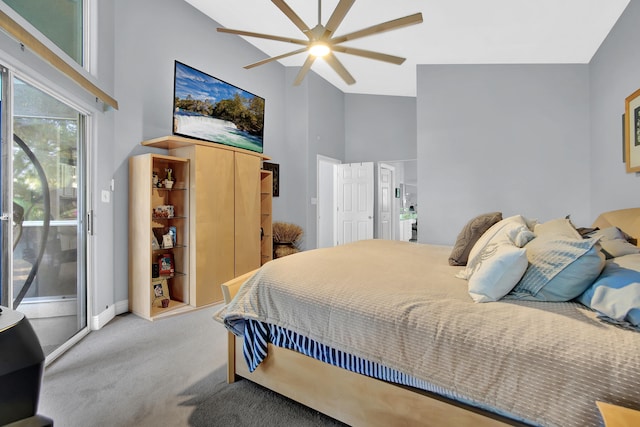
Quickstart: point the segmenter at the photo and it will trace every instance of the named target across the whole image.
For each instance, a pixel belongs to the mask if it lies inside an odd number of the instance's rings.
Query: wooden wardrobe
[[[192,305],[199,306],[224,301],[220,284],[257,268],[266,260],[271,258],[271,254],[262,253],[262,248],[271,246],[262,244],[261,239],[272,237],[263,235],[265,217],[271,222],[271,212],[261,212],[264,207],[271,209],[271,194],[265,195],[260,184],[265,172],[261,171],[262,161],[270,159],[262,154],[227,146],[175,136],[169,136],[143,142],[142,145],[168,149],[170,155],[188,159],[190,164],[190,225],[189,229],[190,237],[190,293]],[[265,203],[266,196],[270,199]]]

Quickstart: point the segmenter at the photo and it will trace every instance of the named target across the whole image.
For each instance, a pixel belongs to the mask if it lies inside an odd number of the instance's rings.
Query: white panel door
[[[373,162],[337,165],[337,222],[338,226],[337,239],[337,244],[343,244],[355,241],[373,238],[373,208],[374,166]]]
[[[378,170],[378,208],[377,212],[378,224],[378,234],[377,238],[390,240],[394,239],[393,214],[394,182],[394,169],[392,166],[380,163]]]

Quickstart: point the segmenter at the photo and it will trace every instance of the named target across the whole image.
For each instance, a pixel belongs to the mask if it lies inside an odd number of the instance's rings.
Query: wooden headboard
[[[636,239],[640,240],[640,208],[630,208],[605,212],[604,212],[594,221],[593,226],[602,229],[615,226],[621,229],[622,231]]]

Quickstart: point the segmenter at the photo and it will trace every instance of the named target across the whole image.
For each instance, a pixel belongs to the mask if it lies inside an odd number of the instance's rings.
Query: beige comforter
[[[600,425],[600,418],[595,404],[597,400],[640,409],[640,333],[621,329],[598,321],[592,311],[577,303],[549,303],[510,301],[477,304],[467,294],[467,282],[453,277],[460,268],[448,266],[449,247],[380,240],[368,240],[332,248],[303,252],[270,262],[242,286],[233,301],[216,315],[216,319],[230,323],[235,319],[249,318],[281,326],[338,349],[399,370],[479,402],[541,425],[575,426]]]

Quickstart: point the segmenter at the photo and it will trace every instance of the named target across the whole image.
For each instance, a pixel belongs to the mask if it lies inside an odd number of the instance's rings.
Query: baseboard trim
[[[125,313],[129,311],[128,306],[128,300],[123,300],[109,306],[103,311],[96,316],[92,316],[91,321],[91,330],[98,330],[103,327],[117,315]]]
[[[115,314],[118,315],[123,314],[129,312],[129,305],[128,300],[122,300],[124,301],[119,301],[115,303]]]
[[[115,305],[110,305],[103,311],[96,316],[92,316],[91,321],[91,330],[99,330],[111,320],[115,317]]]
[[[31,319],[46,318],[62,316],[77,316],[77,299],[74,297],[39,297],[37,298],[25,298],[21,303],[18,309],[19,311]]]

